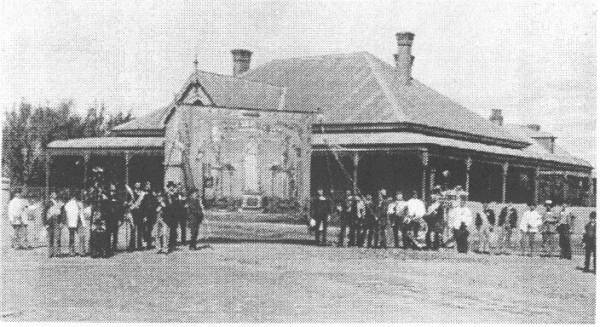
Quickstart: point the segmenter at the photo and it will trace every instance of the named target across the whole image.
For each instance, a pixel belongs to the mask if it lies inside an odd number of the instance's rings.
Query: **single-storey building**
[[[555,138],[535,126],[504,125],[501,111],[495,110],[489,120],[485,119],[413,78],[412,33],[397,33],[396,38],[398,49],[392,65],[366,52],[273,60],[250,70],[251,52],[247,50],[233,50],[233,76],[202,72],[196,68],[170,104],[113,129],[110,137],[56,141],[48,145],[49,185],[85,183],[88,168],[99,164],[116,168],[110,177],[125,182],[148,180],[161,184],[171,180],[203,189],[206,199],[243,198],[246,206],[248,196],[292,199],[303,203],[320,186],[336,195],[356,187],[363,193],[373,193],[382,187],[390,191],[416,191],[425,198],[435,184],[462,185],[473,201],[524,202],[542,200],[540,181],[546,176],[558,176],[573,183],[564,183],[560,200],[568,200],[576,204],[587,204],[593,197],[592,165],[571,155],[556,145]]]

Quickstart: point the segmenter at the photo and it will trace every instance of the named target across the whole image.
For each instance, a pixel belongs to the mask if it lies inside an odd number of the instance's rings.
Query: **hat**
[[[170,187],[174,187],[176,186],[174,182],[173,181],[169,181],[167,184],[168,189]]]

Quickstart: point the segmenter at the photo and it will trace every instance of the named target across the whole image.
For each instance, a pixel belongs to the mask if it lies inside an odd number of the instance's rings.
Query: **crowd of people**
[[[388,248],[388,238],[395,248],[425,250],[437,250],[443,247],[455,247],[458,252],[465,253],[469,251],[486,254],[505,254],[519,235],[521,254],[531,256],[536,253],[537,235],[541,235],[541,256],[554,256],[559,245],[559,258],[572,259],[571,238],[575,216],[566,204],[556,205],[549,201],[544,202],[544,211],[539,212],[537,204],[531,202],[520,218],[515,206],[505,205],[496,213],[488,203],[483,203],[479,211],[473,212],[467,205],[466,193],[458,187],[451,190],[435,187],[427,204],[413,191],[407,200],[401,191],[390,197],[385,189],[379,190],[376,196],[361,194],[357,191],[347,190],[342,201],[335,201],[320,188],[311,202],[310,229],[319,245],[327,245],[328,225],[331,220],[339,221],[338,247],[349,246],[379,248]],[[169,253],[175,250],[178,244],[188,245],[192,249],[197,249],[199,229],[204,217],[204,207],[198,189],[185,190],[182,185],[169,181],[163,191],[153,188],[150,182],[137,182],[131,187],[127,185],[119,191],[115,184],[96,182],[87,189],[51,193],[43,203],[42,218],[47,231],[49,257],[62,256],[61,242],[63,231],[68,231],[68,256],[110,257],[117,249],[120,228],[124,226],[128,251],[158,248],[158,253]],[[27,235],[29,201],[17,190],[8,205],[8,218],[14,229],[13,248],[20,249],[31,248]],[[582,242],[585,250],[585,271],[590,271],[591,257],[595,273],[595,210],[585,226]],[[188,224],[192,233],[188,244],[187,239]]]
[[[437,250],[442,247],[455,247],[458,252],[465,253],[472,247],[473,252],[485,254],[509,255],[508,251],[518,236],[520,240],[521,255],[533,256],[536,251],[537,234],[541,234],[541,256],[554,256],[559,246],[559,257],[563,259],[572,259],[571,236],[574,226],[575,216],[566,204],[556,205],[549,201],[544,202],[544,211],[539,213],[537,204],[530,203],[520,219],[517,209],[511,205],[506,205],[497,212],[492,209],[489,203],[482,203],[481,210],[474,212],[467,205],[467,194],[459,188],[444,191],[440,186],[434,188],[428,204],[419,198],[416,191],[411,192],[411,197],[407,201],[402,192],[396,192],[394,198],[390,197],[385,189],[380,189],[375,198],[370,194],[363,195],[356,191],[346,190],[344,199],[336,202],[320,188],[311,203],[310,230],[314,234],[316,243],[320,245],[327,245],[327,231],[330,220],[339,221],[340,230],[337,241],[337,247],[350,246],[376,248],[387,248],[389,231],[395,248],[426,250]],[[590,214],[582,240],[585,251],[584,271],[590,271],[590,260],[593,255],[595,273],[595,211]]]
[[[158,248],[158,253],[169,253],[175,250],[178,244],[188,245],[192,249],[197,249],[199,229],[204,217],[204,208],[199,190],[194,188],[187,192],[180,184],[169,182],[164,190],[154,189],[149,181],[144,184],[137,182],[132,187],[125,185],[123,190],[118,191],[115,184],[109,183],[104,185],[96,181],[91,187],[81,190],[66,190],[62,192],[51,192],[48,198],[43,202],[42,219],[47,231],[49,258],[63,255],[61,240],[63,232],[68,231],[68,256],[108,257],[113,255],[117,249],[120,228],[124,226],[126,230],[127,251]],[[20,249],[31,248],[27,239],[27,227],[30,216],[27,209],[31,204],[22,195],[21,191],[17,190],[8,205],[8,214],[10,222],[14,229],[13,248]],[[188,244],[187,239],[188,223],[191,230],[191,237]],[[176,241],[180,234],[180,243]]]

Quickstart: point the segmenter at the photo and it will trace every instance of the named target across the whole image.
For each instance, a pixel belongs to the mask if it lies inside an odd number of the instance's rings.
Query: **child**
[[[90,249],[91,257],[94,258],[100,257],[107,258],[110,251],[110,246],[109,237],[104,221],[100,219],[95,219],[91,236],[90,241]]]
[[[463,222],[462,222],[459,229],[456,231],[456,235],[455,237],[456,239],[457,249],[459,253],[467,253],[468,251],[468,240],[469,232],[467,229],[467,225]]]
[[[158,201],[160,205],[157,208],[157,218],[155,223],[153,227],[152,234],[158,244],[158,249],[157,253],[162,253],[166,254],[170,251],[168,251],[169,235],[170,231],[169,227],[164,220],[164,199],[162,196],[158,196]]]

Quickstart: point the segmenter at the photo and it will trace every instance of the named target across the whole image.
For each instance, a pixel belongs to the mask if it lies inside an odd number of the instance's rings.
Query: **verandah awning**
[[[577,166],[584,168],[592,169],[591,165],[584,160],[578,158],[553,154],[535,152],[526,150],[514,149],[497,146],[465,141],[455,139],[438,137],[415,133],[401,132],[380,132],[378,133],[351,133],[313,134],[312,139],[312,146],[324,146],[328,144],[332,144],[345,146],[378,145],[433,145],[477,152],[516,157]]]

